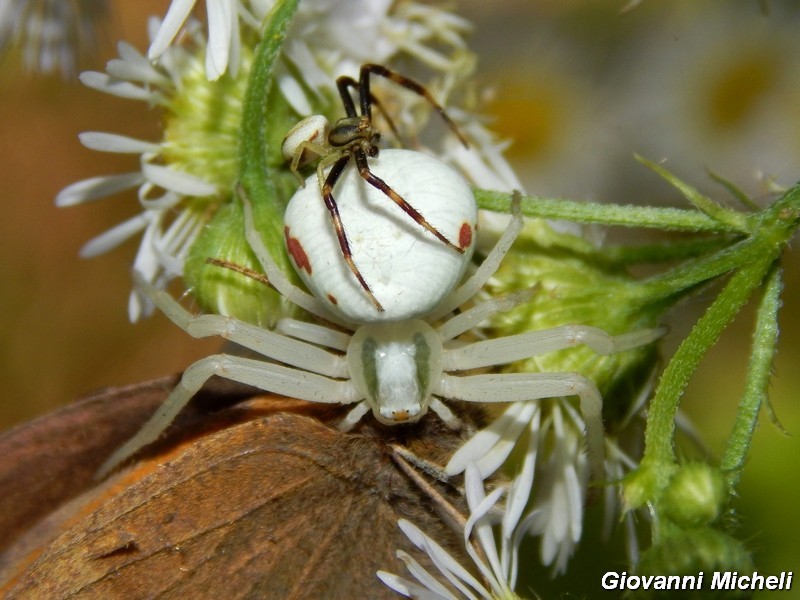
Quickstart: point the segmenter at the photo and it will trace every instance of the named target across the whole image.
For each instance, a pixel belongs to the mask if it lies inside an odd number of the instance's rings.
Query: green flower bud
[[[678,467],[673,464],[654,464],[646,461],[641,463],[640,467],[627,475],[623,483],[622,494],[625,511],[641,507],[655,496],[665,487]]]
[[[723,475],[716,469],[704,463],[693,463],[682,466],[673,476],[659,504],[665,515],[671,519],[678,525],[684,528],[695,527],[711,523],[718,517],[724,508],[728,498],[727,484]]]
[[[195,299],[204,311],[231,316],[262,326],[272,326],[277,319],[287,315],[287,309],[281,296],[267,285],[229,269],[208,262],[209,258],[222,260],[261,274],[262,269],[244,236],[244,218],[241,204],[236,202],[221,206],[192,247],[185,263],[185,280]]]
[[[751,556],[742,543],[725,533],[711,528],[700,528],[682,531],[675,535],[665,537],[656,543],[642,555],[638,570],[638,575],[696,575],[701,572],[708,574],[717,571],[752,572],[754,569]],[[735,592],[726,589],[723,597],[736,597]],[[688,592],[680,591],[680,598],[691,597]],[[704,597],[708,597],[708,590],[702,592]]]

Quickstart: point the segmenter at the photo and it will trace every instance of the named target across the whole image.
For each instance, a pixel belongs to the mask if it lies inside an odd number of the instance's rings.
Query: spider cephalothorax
[[[314,114],[302,120],[287,134],[282,144],[282,154],[290,162],[291,170],[297,174],[299,168],[318,158],[317,175],[324,203],[330,215],[342,255],[353,275],[378,311],[382,312],[384,308],[353,259],[350,240],[343,224],[333,190],[349,163],[353,161],[361,178],[393,201],[417,224],[447,246],[458,253],[464,253],[463,246],[445,235],[422,214],[422,208],[413,206],[388,183],[372,172],[368,159],[378,157],[380,134],[372,122],[372,105],[383,113],[390,128],[398,135],[392,122],[370,90],[370,75],[376,75],[386,78],[426,99],[466,146],[466,140],[444,110],[421,84],[381,65],[366,64],[361,67],[359,81],[347,76],[339,77],[336,82],[346,114],[331,127],[326,117]],[[361,115],[357,113],[351,90],[358,91]]]

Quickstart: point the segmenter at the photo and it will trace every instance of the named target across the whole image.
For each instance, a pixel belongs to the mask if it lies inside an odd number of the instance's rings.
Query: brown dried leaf
[[[396,598],[374,575],[378,569],[405,571],[395,556],[396,549],[413,550],[396,525],[398,518],[408,518],[447,546],[459,548],[459,535],[442,522],[430,497],[394,464],[390,444],[402,443],[419,457],[441,465],[460,441],[459,435],[442,427],[437,418],[424,419],[418,426],[387,428],[365,425],[359,433],[344,434],[324,423],[338,413],[334,408],[284,399],[262,398],[241,403],[199,420],[185,417],[159,446],[160,453],[56,506],[48,517],[29,529],[0,557],[0,594],[5,598],[339,598]],[[461,505],[457,491],[436,482],[431,485],[451,503]],[[149,406],[133,419],[138,423],[148,416],[156,398],[145,397],[141,404]],[[75,418],[76,428],[91,427],[91,418],[115,420],[113,416]],[[92,455],[90,471],[108,457],[103,443],[104,453]],[[60,434],[67,440],[81,436],[63,426]],[[45,482],[37,492],[52,497]]]

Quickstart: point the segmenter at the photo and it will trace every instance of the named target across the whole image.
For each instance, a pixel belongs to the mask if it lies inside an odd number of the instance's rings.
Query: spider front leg
[[[368,183],[386,195],[393,201],[408,215],[418,224],[446,245],[461,254],[465,253],[465,249],[453,243],[445,236],[434,227],[412,206],[394,190],[380,178],[373,174],[369,168],[366,153],[360,148],[354,148],[353,154],[360,176]]]
[[[376,64],[364,64],[361,68],[359,78],[359,84],[362,112],[362,116],[366,116],[371,119],[371,107],[369,101],[371,97],[370,86],[370,75],[374,74],[386,78],[424,98],[439,114],[446,124],[455,134],[466,148],[468,146],[468,142],[457,126],[451,119],[441,105],[437,102],[426,88],[414,80],[384,66]]]
[[[377,310],[382,313],[385,309],[377,299],[355,263],[350,246],[333,193],[334,187],[350,160],[350,154],[344,154],[332,166],[322,187],[322,194],[325,205],[330,215],[343,257],[351,271]]]
[[[291,283],[284,273],[277,264],[267,248],[255,224],[252,204],[242,185],[237,184],[237,193],[243,204],[245,228],[245,238],[256,256],[265,273],[270,285],[288,301],[316,316],[333,323],[346,326],[350,325],[346,321],[330,312],[318,299]]]
[[[596,327],[575,324],[480,341],[458,348],[446,350],[444,358],[444,369],[448,371],[463,370],[505,364],[543,354],[582,345],[586,345],[600,355],[607,355],[649,344],[663,335],[666,329],[661,328],[647,329],[618,336],[612,336],[603,330]]]
[[[300,340],[268,330],[234,318],[213,314],[193,315],[179,304],[175,299],[166,292],[155,288],[137,273],[134,276],[136,288],[144,294],[175,324],[195,338],[218,336],[264,356],[288,365],[310,370],[329,377],[342,378],[348,375],[346,360],[341,356]]]
[[[300,167],[314,160],[314,157],[323,157],[329,154],[331,150],[328,141],[330,126],[328,119],[322,115],[312,115],[301,120],[288,132],[281,144],[281,151],[285,160],[290,161],[290,169],[298,179],[303,187],[306,183],[298,171]]]
[[[602,396],[593,382],[578,373],[504,373],[500,374],[485,374],[459,377],[443,375],[437,395],[450,399],[484,403],[504,402],[521,402],[568,396],[579,396],[579,408],[585,422],[587,448],[590,465],[594,478],[601,481],[604,477],[604,457],[605,437],[602,416]],[[458,472],[451,462],[446,471],[451,474]]]
[[[299,169],[302,165],[306,164],[312,161],[314,156],[323,158],[332,152],[329,147],[309,141],[302,141],[297,146],[292,157],[290,165],[290,169],[295,176],[304,188],[306,179],[300,174]]]
[[[339,93],[349,117],[355,117],[355,107],[352,101],[352,97],[350,94],[350,88],[359,91],[359,83],[354,79],[348,76],[342,76],[336,79],[336,82]],[[370,105],[375,107],[380,113],[395,138],[398,142],[402,141],[398,130],[394,122],[378,99],[370,93],[369,98]],[[352,111],[351,115],[348,111]]]

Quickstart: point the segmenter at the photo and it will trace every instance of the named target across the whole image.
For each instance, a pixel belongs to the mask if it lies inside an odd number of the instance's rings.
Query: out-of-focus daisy
[[[15,46],[21,50],[23,62],[26,69],[47,74],[58,72],[65,78],[73,76],[80,64],[92,53],[96,51],[99,23],[107,14],[107,0],[0,0],[0,54]]]
[[[796,61],[789,59],[800,54],[800,41],[796,35],[800,22],[798,11],[788,4],[771,6],[768,15],[762,14],[756,6],[723,2],[693,4],[654,12],[628,49],[629,59],[616,81],[618,101],[614,102],[616,130],[625,148],[634,148],[642,155],[669,160],[669,168],[690,175],[702,189],[716,189],[703,170],[708,167],[723,176],[738,178],[737,185],[758,197],[767,191],[763,176],[773,177],[786,182],[795,180],[800,151],[797,129],[794,125],[800,85],[800,72]],[[638,192],[647,173],[638,169],[638,177],[627,181],[620,178],[608,192],[610,197],[625,197]],[[651,7],[645,5],[639,13],[647,15]]]
[[[519,544],[522,538],[518,526],[520,513],[516,509],[519,502],[524,506],[528,494],[515,497],[509,495],[503,516],[499,547],[495,537],[497,502],[506,490],[499,488],[486,495],[480,473],[475,465],[468,465],[465,471],[465,494],[470,514],[463,527],[464,546],[474,564],[467,566],[462,565],[434,540],[409,521],[401,519],[398,524],[403,532],[416,547],[426,553],[440,573],[432,574],[406,552],[398,551],[397,555],[405,564],[414,581],[383,571],[378,571],[378,576],[387,586],[407,597],[429,600],[457,600],[461,598],[495,600],[512,600],[520,598],[514,591],[517,574],[517,559]],[[472,575],[471,571],[476,569],[480,574],[482,582]]]

